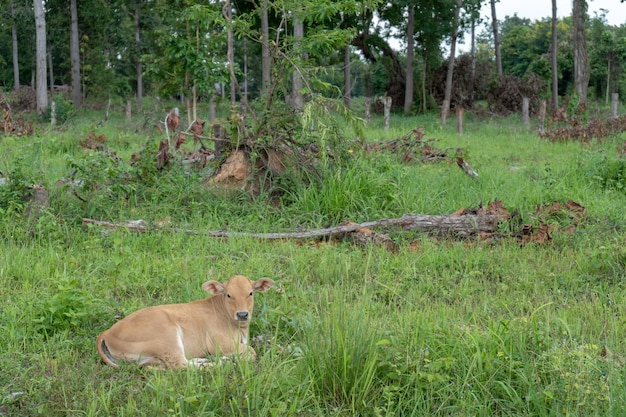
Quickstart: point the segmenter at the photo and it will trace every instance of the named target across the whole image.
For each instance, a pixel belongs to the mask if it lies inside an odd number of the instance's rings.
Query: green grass
[[[480,121],[469,118],[463,136],[456,135],[452,125],[442,128],[435,117],[395,117],[392,132],[383,132],[378,118],[367,131],[369,141],[395,138],[422,126],[428,138],[438,138],[437,147],[463,147],[467,160],[481,177],[472,180],[453,163],[403,165],[391,155],[358,155],[311,186],[291,189],[280,208],[268,204],[268,196],[223,195],[206,188],[204,174],[175,168],[134,185],[128,195],[104,182],[85,194],[84,203],[55,181],[69,174],[68,157],[89,162],[94,156],[77,145],[91,131],[107,136],[107,145],[125,160],[159,134],[126,127],[121,117],[98,129],[99,115],[85,112],[62,128],[27,138],[0,137],[0,171],[43,182],[50,193],[50,207],[36,220],[19,215],[20,202],[6,193],[0,207],[0,413],[29,416],[245,415],[254,416],[448,416],[539,415],[622,416],[626,411],[626,283],[626,195],[619,175],[616,148],[625,138],[619,137],[588,145],[546,142],[511,119]],[[125,364],[116,370],[101,363],[95,349],[95,337],[124,314],[149,305],[188,301],[205,296],[200,286],[207,279],[224,280],[237,273],[275,279],[276,288],[258,296],[251,331],[259,358],[256,363],[225,363],[207,370],[156,371]],[[497,199],[510,209],[519,209],[525,223],[537,223],[536,205],[573,199],[587,208],[587,218],[573,235],[555,232],[551,244],[521,244],[507,238],[493,244],[445,239],[391,230],[401,249],[395,254],[374,246],[365,248],[334,242],[263,241],[246,238],[215,239],[201,236],[161,233],[138,234],[81,227],[81,218],[88,216],[114,221],[140,218],[152,222],[168,217],[175,228],[275,231],[322,227],[345,220],[364,221],[406,214],[442,214]]]

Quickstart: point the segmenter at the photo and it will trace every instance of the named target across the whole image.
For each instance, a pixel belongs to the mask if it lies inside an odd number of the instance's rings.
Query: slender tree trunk
[[[302,111],[303,107],[303,99],[301,91],[303,86],[302,78],[299,72],[294,69],[292,76],[292,94],[293,104],[294,110],[298,111]],[[294,16],[293,24],[294,38],[294,44],[298,47],[301,43],[301,41],[304,36],[304,29],[302,21],[297,17]]]
[[[605,105],[608,105],[610,92],[610,88],[611,68],[611,58],[607,59],[607,75],[606,88],[605,101]]]
[[[269,34],[268,11],[268,0],[261,0],[261,7],[260,15],[261,23],[261,31],[262,39],[261,43],[262,53],[262,88],[261,93],[267,92],[267,90],[271,84],[271,58],[269,44]]]
[[[49,78],[48,77],[49,83],[49,87],[51,91],[54,89],[54,84],[55,86],[54,79],[53,65],[52,58],[53,54],[51,48],[47,49],[48,70]]]
[[[552,0],[552,22],[551,47],[552,56],[551,54],[552,77],[552,102],[554,110],[558,109],[559,105],[558,88],[558,75],[557,58],[558,50],[557,27],[557,0]]]
[[[494,38],[494,44],[496,59],[496,66],[498,75],[502,75],[503,73],[500,46],[499,35],[498,22],[496,14],[496,5],[495,7],[496,0],[490,0],[491,5],[492,25],[493,32]]]
[[[453,30],[450,48],[450,55],[448,65],[445,89],[445,94],[442,111],[442,124],[445,125],[447,117],[449,113],[452,88],[456,45],[458,34],[460,9],[461,9],[463,0],[457,0],[457,3],[454,14]]]
[[[70,0],[70,45],[71,67],[72,93],[72,97],[73,103],[76,109],[80,108],[82,103],[80,71],[80,61],[79,38],[78,28],[77,7],[77,0]]]
[[[426,113],[428,107],[426,102],[427,98],[426,74],[428,65],[428,60],[424,53],[423,58],[421,79],[421,83],[422,89],[421,87],[422,99],[422,113]]]
[[[34,0],[34,11],[36,30],[36,90],[37,110],[39,114],[42,114],[48,106],[47,78],[46,59],[46,29],[45,14],[43,0]]]
[[[226,10],[226,16],[228,21],[227,38],[227,56],[230,68],[231,68],[230,97],[231,106],[234,106],[236,103],[236,93],[235,89],[236,81],[234,78],[234,49],[233,28],[232,11],[232,7],[231,0],[226,0],[225,8]]]
[[[471,75],[472,83],[474,86],[476,71],[476,38],[475,34],[476,30],[476,20],[472,18],[471,27],[471,41],[470,54],[472,62],[471,67]]]
[[[586,0],[573,0],[573,20],[574,32],[573,36],[574,52],[574,70],[575,88],[580,102],[587,102],[587,92],[590,75],[590,66],[587,53],[585,39],[585,20],[587,5]]]
[[[135,34],[135,39],[137,51],[137,55],[135,58],[135,65],[137,80],[137,102],[138,110],[141,111],[143,106],[143,73],[141,59],[141,51],[142,47],[141,43],[140,16],[141,4],[139,0],[137,0],[135,4],[135,9],[133,15]]]
[[[248,58],[247,41],[245,37],[243,41],[244,59],[243,61],[244,69],[243,73],[244,77],[244,84],[243,94],[245,97],[247,102],[248,98]]]
[[[407,48],[406,79],[405,90],[404,111],[405,115],[409,113],[413,103],[414,85],[414,65],[413,67],[414,59],[414,6],[410,6],[408,10],[407,35]]]
[[[345,45],[344,58],[344,86],[343,93],[344,105],[349,109],[351,105],[351,77],[350,70],[351,72],[350,61],[351,53],[349,44]]]
[[[18,51],[17,24],[16,26],[15,19],[16,14],[15,11],[15,6],[14,1],[11,1],[10,8],[11,6],[11,16],[13,20],[12,25],[12,46],[13,62],[14,84],[14,90],[18,90],[20,86],[19,72]]]

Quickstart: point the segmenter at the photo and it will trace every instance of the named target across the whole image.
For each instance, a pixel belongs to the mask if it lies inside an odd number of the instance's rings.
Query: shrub
[[[23,159],[19,158],[14,161],[13,166],[7,173],[6,182],[0,186],[0,214],[5,213],[22,213],[27,204],[27,198],[32,192],[31,186],[37,183],[37,179],[25,172],[25,163]]]
[[[42,301],[36,308],[38,311],[37,316],[34,321],[38,330],[47,334],[51,334],[63,330],[76,328],[83,324],[93,322],[98,315],[95,298],[86,291],[79,288],[77,279],[65,279],[58,284],[54,295]]]

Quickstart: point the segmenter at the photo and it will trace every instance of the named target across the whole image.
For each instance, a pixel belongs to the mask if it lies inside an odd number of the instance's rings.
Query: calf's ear
[[[219,294],[225,292],[225,287],[222,283],[215,281],[211,280],[206,282],[202,284],[202,288],[207,292],[214,295]]]
[[[255,291],[264,292],[270,288],[274,285],[274,281],[268,278],[260,278],[254,282],[253,287]]]

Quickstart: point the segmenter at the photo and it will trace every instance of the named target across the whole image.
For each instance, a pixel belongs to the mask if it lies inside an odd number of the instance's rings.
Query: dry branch
[[[353,232],[365,228],[399,226],[404,230],[411,230],[433,232],[445,234],[454,234],[462,236],[468,236],[484,232],[496,232],[499,218],[495,215],[417,215],[407,214],[399,218],[385,219],[357,224],[342,225],[334,227],[314,230],[305,232],[269,233],[254,233],[222,231],[223,230],[202,231],[187,229],[150,227],[144,220],[130,221],[123,223],[114,223],[85,218],[82,222],[84,226],[91,225],[99,226],[111,229],[126,229],[133,232],[163,231],[215,237],[247,237],[270,240],[283,239],[302,239],[323,237]]]

